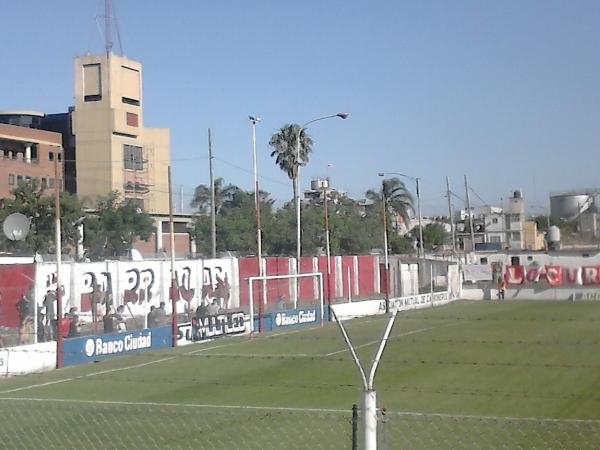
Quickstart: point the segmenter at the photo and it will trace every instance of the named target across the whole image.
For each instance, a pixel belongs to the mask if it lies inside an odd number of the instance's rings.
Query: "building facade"
[[[76,193],[81,199],[89,199],[92,205],[98,197],[117,190],[127,199],[133,199],[148,213],[168,213],[168,184],[167,169],[170,160],[169,129],[143,128],[142,63],[110,53],[81,56],[75,59],[75,106],[71,115],[75,149]]]
[[[62,138],[60,134],[39,129],[44,114],[31,111],[0,111],[0,156],[3,160],[0,164],[0,199],[9,197],[20,181],[28,181],[35,178],[38,182],[38,186],[45,190],[54,189],[56,181],[55,173],[57,168],[59,173],[59,181],[62,177]]]

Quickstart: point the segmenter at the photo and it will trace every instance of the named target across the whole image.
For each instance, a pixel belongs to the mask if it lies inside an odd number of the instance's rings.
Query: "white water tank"
[[[329,180],[326,178],[320,178],[316,179],[311,180],[311,190],[315,191],[316,190],[328,189],[329,187]]]
[[[554,226],[550,226],[550,227],[547,234],[547,241],[550,243],[555,243],[560,242],[560,230],[557,226],[553,225]]]

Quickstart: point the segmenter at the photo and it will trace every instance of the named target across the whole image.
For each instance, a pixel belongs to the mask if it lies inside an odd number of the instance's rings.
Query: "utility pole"
[[[213,160],[212,147],[211,130],[209,127],[208,132],[208,140],[209,162],[210,190],[211,188],[211,234],[212,244],[211,249],[212,259],[216,258],[216,218],[215,195],[215,190],[213,172]]]
[[[385,193],[385,180],[382,179],[382,209],[383,217],[384,239],[384,250],[385,272],[385,295],[386,315],[389,311],[389,268],[388,245],[388,237],[387,214],[387,201]]]
[[[331,256],[330,245],[329,216],[328,211],[328,204],[327,187],[324,182],[322,185],[322,189],[324,201],[324,213],[325,235],[326,250],[327,266],[327,274],[326,278],[327,286],[326,292],[327,298],[328,312],[328,316],[330,321],[332,320],[331,313],[331,306],[330,283],[330,275],[331,271],[330,260]],[[329,183],[329,180],[326,181]]]
[[[172,346],[177,347],[177,311],[176,307],[177,297],[177,282],[175,268],[175,244],[174,231],[173,208],[173,199],[171,173],[171,166],[168,166],[168,179],[169,201],[169,223],[170,245],[171,284],[172,319]]]
[[[56,297],[57,301],[56,316],[56,336],[57,342],[56,367],[61,368],[63,364],[63,337],[60,325],[63,314],[62,309],[62,297],[60,275],[62,260],[61,222],[60,197],[61,176],[60,178],[58,159],[62,152],[56,152],[54,157],[55,183],[54,199],[55,203],[55,244],[56,266]]]
[[[453,254],[456,254],[456,241],[455,237],[454,224],[452,216],[451,195],[451,193],[449,183],[449,179],[446,175],[447,196],[449,217],[451,229],[452,242]]]
[[[467,177],[465,173],[464,177],[466,197],[468,216],[469,214],[470,234],[472,247],[471,250],[475,252],[475,242],[473,224],[473,219],[470,202],[469,190],[468,186]]]

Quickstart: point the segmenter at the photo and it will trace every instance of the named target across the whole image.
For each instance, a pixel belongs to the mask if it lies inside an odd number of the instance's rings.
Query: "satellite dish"
[[[24,240],[28,234],[30,227],[30,220],[24,215],[20,213],[14,213],[5,218],[3,225],[3,230],[6,237],[10,240],[17,241]]]

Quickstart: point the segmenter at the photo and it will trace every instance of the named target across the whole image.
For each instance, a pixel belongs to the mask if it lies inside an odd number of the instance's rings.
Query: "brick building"
[[[0,198],[5,198],[11,196],[11,191],[17,187],[19,181],[37,179],[40,186],[46,189],[53,189],[55,185],[55,160],[59,165],[59,178],[62,178],[62,134],[39,129],[44,114],[31,111],[0,111]]]

